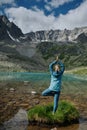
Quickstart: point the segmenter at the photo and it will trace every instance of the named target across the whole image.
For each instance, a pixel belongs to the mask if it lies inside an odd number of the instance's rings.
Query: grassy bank
[[[80,67],[77,67],[73,69],[69,70],[68,69],[65,73],[73,74],[82,75],[87,75],[87,67],[82,67],[84,66]]]
[[[38,105],[40,106],[36,106],[28,111],[28,118],[30,123],[33,124],[42,124],[53,125],[55,124],[60,125],[64,126],[62,125],[67,125],[75,123],[77,123],[79,118],[79,114],[76,108],[70,103],[65,101],[61,101],[60,103],[59,101],[59,105],[58,109],[54,115],[52,114],[53,104],[50,104],[42,106]]]

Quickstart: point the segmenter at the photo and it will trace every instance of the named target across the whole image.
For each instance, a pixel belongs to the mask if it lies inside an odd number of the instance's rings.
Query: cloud
[[[18,8],[14,8],[6,9],[5,11],[7,15],[10,19],[12,21],[21,28],[24,33],[26,33],[30,31],[34,31],[46,29],[44,30],[49,29],[51,28],[53,23],[55,20],[54,16],[48,15],[50,16],[45,16],[44,12],[38,9],[36,11],[24,8],[25,7],[20,7]]]
[[[40,10],[36,7],[34,8],[35,10],[28,9],[23,7],[12,8],[8,9],[5,10],[6,14],[9,18],[12,21],[21,28],[24,33],[27,33],[31,31],[43,30],[56,29],[63,29],[67,28],[68,29],[72,29],[76,27],[87,26],[87,1],[84,1],[80,6],[75,9],[71,10],[65,15],[60,14],[59,17],[56,17],[52,14],[48,16],[46,16],[42,10]]]
[[[10,4],[15,5],[15,0],[0,0],[0,5],[6,4]]]
[[[87,8],[87,1],[84,1],[79,7],[73,10],[70,10],[66,15],[62,15],[62,14],[57,18],[54,24],[55,27],[55,29],[58,24],[60,28],[63,29],[65,28],[72,29],[76,27],[87,26],[87,10],[86,12]]]
[[[53,10],[52,9],[49,5],[45,5],[45,9],[49,11]]]
[[[59,6],[69,2],[68,3],[74,1],[74,0],[51,0],[49,3],[47,0],[45,0],[46,4],[48,5],[46,6],[47,8],[45,8],[49,10],[49,8],[58,8]],[[49,6],[47,7],[47,6]],[[49,7],[49,8],[48,7]]]
[[[38,6],[34,6],[33,5],[32,10],[37,12],[38,11],[40,10],[36,7]]]

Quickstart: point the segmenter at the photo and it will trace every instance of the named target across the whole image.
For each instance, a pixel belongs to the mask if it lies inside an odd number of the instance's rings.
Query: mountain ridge
[[[34,32],[30,32],[26,34],[23,34],[23,33],[19,27],[17,26],[12,22],[10,22],[6,16],[2,15],[1,17],[0,15],[0,40],[8,39],[18,42],[16,41],[25,42],[27,41],[32,42],[38,42],[36,43],[46,41],[61,42],[77,42],[78,37],[82,34],[84,34],[84,38],[85,36],[87,39],[87,27],[85,27],[75,28],[71,30],[67,29],[62,30],[58,29],[54,30],[50,29],[51,30],[43,30]],[[17,39],[19,40],[14,40]],[[6,35],[3,35],[4,34]]]
[[[56,42],[54,41],[59,42],[77,42],[78,36],[84,33],[84,36],[87,37],[87,27],[82,27],[80,28],[76,28],[72,30],[66,30],[68,29],[60,30],[50,30],[44,31],[46,30],[41,31],[31,32],[27,34],[26,33],[27,37],[30,37],[32,42],[39,42],[48,41],[52,41]]]

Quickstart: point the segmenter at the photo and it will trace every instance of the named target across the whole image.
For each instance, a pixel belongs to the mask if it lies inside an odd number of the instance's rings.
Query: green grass
[[[86,66],[87,64],[87,52],[86,54],[87,50],[87,43],[81,44],[83,43],[78,42],[77,44],[70,43],[60,44],[62,43],[52,42],[41,42],[41,43],[37,45],[37,49],[39,53],[40,52],[42,55],[43,59],[47,60],[48,61],[50,60],[51,61],[50,59],[56,56],[57,55],[59,56],[59,60],[60,59],[64,62],[66,69],[71,69],[75,67]]]
[[[81,67],[77,67],[71,70],[65,72],[68,73],[80,75],[87,75],[87,67],[83,67],[85,66]]]
[[[84,68],[85,69],[81,69],[79,70],[74,72],[74,74],[83,75],[87,75],[87,67],[86,69]]]
[[[40,106],[36,106],[29,110],[28,113],[28,118],[30,123],[34,123],[49,124],[54,124],[63,125],[67,125],[77,122],[79,118],[79,113],[75,107],[70,103],[65,101],[61,101],[60,103],[59,101],[59,105],[58,109],[54,115],[52,114],[53,104],[50,104],[42,106],[38,105]]]

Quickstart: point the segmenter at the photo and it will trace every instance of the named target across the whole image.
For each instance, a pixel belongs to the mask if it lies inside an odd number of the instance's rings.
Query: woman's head
[[[60,67],[57,63],[54,67],[55,72],[56,71],[60,71]]]

